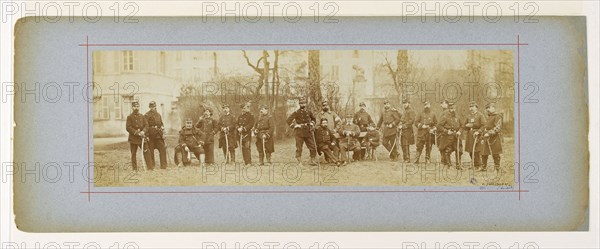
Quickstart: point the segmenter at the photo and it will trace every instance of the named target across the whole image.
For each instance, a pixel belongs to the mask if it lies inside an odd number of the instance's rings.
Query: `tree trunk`
[[[322,99],[320,83],[320,50],[309,50],[308,52],[309,82],[308,81],[309,87],[309,92],[311,100],[311,105],[313,106],[312,110],[318,110],[318,103],[322,102]]]

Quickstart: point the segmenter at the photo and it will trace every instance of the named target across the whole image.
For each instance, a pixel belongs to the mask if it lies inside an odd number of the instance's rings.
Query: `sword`
[[[240,147],[239,145],[240,149],[240,154],[243,158],[243,150],[242,145],[243,147],[243,140],[242,142],[243,138],[241,132],[239,132],[240,142]]]
[[[478,135],[475,135],[474,137],[474,141],[472,151],[472,155],[471,153],[472,159],[472,165],[473,169],[475,167],[474,162],[475,164],[475,154],[474,156],[475,148],[477,143],[478,137]]]
[[[230,160],[229,159],[229,146],[228,137],[228,133],[227,129],[229,128],[226,128],[225,132],[224,130],[224,134],[226,143],[225,153],[224,156],[226,161]]]
[[[146,166],[147,168],[145,160],[145,153],[144,148],[145,136],[142,136],[142,142],[141,146],[142,154],[143,159],[142,157],[143,165],[144,167],[143,168],[145,173],[147,171]]]
[[[459,153],[460,147],[460,137],[457,132],[456,134],[455,132],[457,140],[457,144],[455,154],[457,167],[460,167],[460,161],[459,163],[460,157],[459,155],[460,151]]]
[[[265,137],[263,133],[262,138],[262,145],[263,151],[263,155],[266,159],[266,155],[267,151],[266,153],[265,142]]]
[[[315,150],[316,151],[317,151],[317,147],[316,140],[314,133],[314,130],[310,132],[311,136],[312,137]],[[317,165],[320,169],[320,159],[318,153],[315,154],[317,154],[316,157]],[[263,145],[264,147],[264,142]]]

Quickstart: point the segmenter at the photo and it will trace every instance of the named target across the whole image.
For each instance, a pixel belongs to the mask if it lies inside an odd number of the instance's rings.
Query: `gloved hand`
[[[452,135],[454,133],[450,130],[448,130],[447,133],[448,135]]]
[[[460,136],[461,134],[460,130],[459,132],[458,130],[456,133],[457,136]]]
[[[479,131],[475,131],[474,134],[474,136],[477,136],[481,133]]]
[[[490,134],[489,133],[485,133],[484,136],[485,138],[486,136],[486,138],[490,136]]]

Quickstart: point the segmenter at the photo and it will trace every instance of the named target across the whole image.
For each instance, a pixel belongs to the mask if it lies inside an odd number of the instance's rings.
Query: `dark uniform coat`
[[[489,114],[485,123],[481,130],[482,136],[486,133],[490,135],[488,139],[482,139],[481,144],[481,155],[490,155],[489,147],[491,146],[492,154],[502,154],[502,144],[501,146],[502,140],[501,132],[502,126],[502,118],[501,114],[497,113],[492,113],[494,114]],[[490,145],[488,147],[487,141],[489,140]]]
[[[331,146],[331,143],[335,143],[336,139],[334,135],[334,133],[331,129],[322,127],[323,126],[319,126],[315,131],[315,137],[318,149],[320,150],[323,147],[327,146]]]
[[[379,128],[383,128],[383,137],[393,136],[396,135],[397,131],[397,125],[399,124],[401,116],[399,112],[395,109],[391,108],[386,110],[382,113],[377,125]],[[393,126],[391,128],[387,127],[388,124],[391,124]]]
[[[236,121],[233,115],[233,114],[230,113],[227,115],[224,114],[220,117],[218,125],[220,128],[219,148],[223,148],[226,147],[227,142],[230,148],[237,148],[237,140],[236,131],[237,133],[236,126]],[[227,140],[225,139],[225,135],[226,133],[221,129],[226,128],[228,129],[227,136]]]
[[[339,142],[340,146],[348,147],[352,148],[354,146],[359,146],[357,138],[360,136],[360,129],[357,125],[352,123],[348,124],[344,123],[339,126],[338,131],[339,137],[340,135]],[[344,133],[348,131],[352,132],[351,133],[348,138]],[[348,145],[348,141],[349,139],[350,143]]]
[[[466,118],[464,123],[463,128],[465,136],[465,148],[469,153],[473,153],[474,136],[474,132],[480,130],[485,123],[485,119],[482,113],[478,111],[475,113],[469,113]],[[475,146],[475,152],[480,152],[480,146]],[[477,139],[479,142],[482,138],[482,134],[480,134]],[[467,127],[467,124],[472,124],[472,127]]]
[[[258,118],[254,127],[256,133],[257,139],[256,144],[258,148],[262,147],[262,136],[266,134],[265,144],[265,148],[268,154],[274,152],[274,142],[273,133],[275,125],[274,126],[274,121],[272,116],[268,114],[260,114]]]
[[[437,121],[436,116],[433,112],[424,110],[423,112],[419,113],[415,121],[417,128],[417,140],[425,140],[427,139],[429,134],[431,134],[429,131],[437,125]],[[430,128],[422,128],[423,125],[426,125]]]
[[[237,128],[241,127],[242,131],[240,135],[245,138],[243,139],[249,138],[251,137],[252,127],[254,126],[255,122],[254,116],[249,112],[241,114],[238,118],[237,123]]]
[[[133,113],[128,116],[126,122],[126,129],[129,134],[128,137],[128,142],[134,144],[140,144],[142,143],[142,139],[141,137],[137,135],[139,131],[144,131],[144,133],[148,133],[148,125],[147,121],[144,117],[143,115],[138,112],[137,113]]]
[[[214,139],[215,133],[216,135],[219,130],[218,125],[216,120],[215,120],[211,117],[207,117],[205,118],[201,117],[198,121],[195,126],[195,128],[197,128],[203,133],[205,138],[204,142],[208,144],[213,143],[214,143]]]
[[[162,129],[164,126],[161,116],[158,112],[151,110],[145,114],[145,117],[147,121],[149,126],[148,133],[148,137],[151,139],[163,139],[163,133]]]
[[[448,147],[456,148],[457,138],[456,134],[448,135],[448,130],[455,132],[460,130],[461,126],[460,122],[455,112],[455,114],[448,113],[447,115],[443,115],[443,117],[440,121],[437,127],[440,135],[439,141],[439,150],[443,150]]]
[[[372,131],[367,131],[367,134],[365,135],[365,139],[363,139],[363,146],[370,146],[373,148],[374,148],[380,145],[380,135],[379,131],[375,130],[370,130]]]
[[[183,145],[187,145],[191,150],[191,148],[199,146],[205,142],[203,142],[204,138],[203,133],[202,134],[201,130],[193,127],[191,128],[187,128],[184,126],[179,132],[179,137],[178,144]]]
[[[312,134],[311,125],[315,124],[316,119],[314,115],[309,110],[303,109],[299,109],[294,112],[288,117],[287,122],[288,125],[293,126],[294,123],[302,126],[295,129],[295,137],[308,138],[312,137],[311,132]]]
[[[409,107],[405,109],[403,114],[400,120],[400,124],[402,125],[401,133],[402,131],[402,144],[406,144],[410,145],[414,144],[414,135],[413,126],[415,119],[416,114],[413,109]]]
[[[374,123],[370,115],[365,111],[361,109],[362,110],[360,110],[354,114],[353,121],[356,125],[358,125],[361,131],[366,131],[369,124]]]

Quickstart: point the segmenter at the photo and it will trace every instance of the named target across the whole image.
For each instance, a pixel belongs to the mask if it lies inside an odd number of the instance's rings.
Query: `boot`
[[[230,154],[231,162],[235,164],[235,160],[236,162],[235,157],[235,152],[230,152]]]
[[[311,157],[310,160],[310,165],[313,166],[317,165],[317,163],[316,159],[317,161],[316,157]]]
[[[420,163],[419,162],[419,160],[421,156],[421,152],[418,152],[416,156],[416,160],[413,162],[416,164]]]
[[[301,157],[296,157],[297,160],[299,165],[302,166],[302,164]]]
[[[261,154],[259,156],[259,165],[262,166],[264,165],[264,156],[265,155]]]
[[[271,163],[271,153],[267,153],[266,156],[267,161],[270,165]]]

